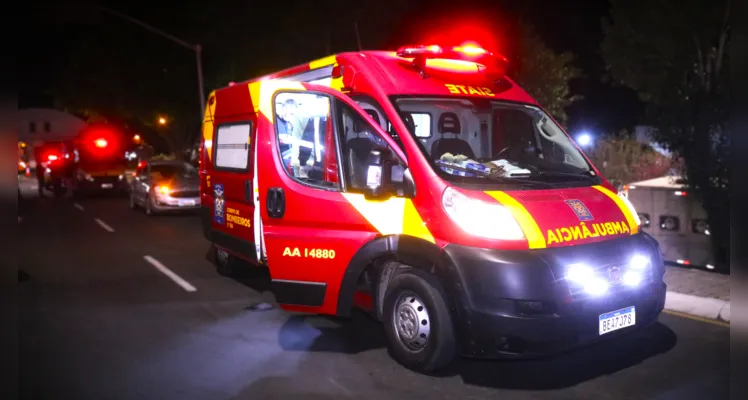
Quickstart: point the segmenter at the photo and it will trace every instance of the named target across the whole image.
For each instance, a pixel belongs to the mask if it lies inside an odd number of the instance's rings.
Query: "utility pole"
[[[182,46],[194,51],[196,55],[196,64],[200,102],[200,112],[199,117],[202,121],[205,109],[205,99],[201,55],[202,49],[199,44],[191,44],[185,41],[175,37],[139,20],[112,9],[104,7],[98,7],[100,9],[141,27],[145,29],[168,39]]]

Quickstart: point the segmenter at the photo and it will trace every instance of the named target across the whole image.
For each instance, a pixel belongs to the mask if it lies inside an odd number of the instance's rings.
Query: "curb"
[[[703,297],[668,291],[666,295],[665,304],[665,309],[684,313],[704,318],[723,321],[730,323],[730,302],[713,298]]]

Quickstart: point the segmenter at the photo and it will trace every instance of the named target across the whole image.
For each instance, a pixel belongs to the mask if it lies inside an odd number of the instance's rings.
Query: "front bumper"
[[[199,209],[201,205],[200,201],[200,197],[175,197],[159,195],[154,195],[152,206],[153,210],[161,212],[166,211],[194,210]]]
[[[438,262],[441,270],[447,274],[443,282],[453,301],[452,308],[462,353],[467,356],[492,358],[499,357],[530,357],[555,353],[614,337],[654,323],[664,306],[666,286],[663,281],[664,267],[657,243],[645,234],[588,245],[527,251],[506,251],[451,245],[445,247]],[[652,258],[649,276],[634,288],[613,281],[608,292],[602,295],[590,295],[579,291],[565,280],[564,271],[569,264],[581,262],[594,267],[600,272],[608,272],[611,266],[622,265],[634,254],[643,254]],[[599,315],[631,306],[635,306],[636,325],[599,335]]]

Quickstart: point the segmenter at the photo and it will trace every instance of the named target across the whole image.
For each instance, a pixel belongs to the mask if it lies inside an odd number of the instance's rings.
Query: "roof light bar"
[[[468,45],[444,47],[437,45],[420,45],[416,46],[408,46],[400,47],[396,53],[398,57],[413,59],[413,65],[423,74],[425,64],[427,59],[443,59],[469,61],[484,65],[489,72],[503,76],[508,65],[508,59],[500,54],[493,53],[483,48],[473,45]]]

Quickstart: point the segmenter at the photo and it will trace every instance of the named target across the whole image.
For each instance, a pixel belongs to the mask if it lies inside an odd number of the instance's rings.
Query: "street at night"
[[[28,215],[21,223],[20,269],[28,275],[20,285],[19,299],[21,389],[31,398],[55,398],[55,394],[66,393],[66,398],[241,399],[385,399],[592,398],[625,399],[659,398],[684,399],[726,398],[729,388],[729,327],[662,313],[658,324],[638,333],[548,359],[529,361],[478,361],[464,359],[439,376],[422,375],[403,368],[388,356],[381,326],[364,314],[355,314],[350,320],[289,314],[274,307],[273,295],[266,291],[269,280],[264,270],[249,270],[245,277],[236,280],[219,276],[206,258],[209,245],[202,236],[197,218],[189,215],[146,216],[143,212],[130,210],[126,199],[106,197],[75,201],[34,198],[32,191]],[[152,264],[153,260],[175,274],[171,277]]]
[[[167,7],[144,1],[98,0],[34,4],[18,63],[17,113],[0,137],[17,140],[18,224],[11,254],[14,286],[2,294],[12,300],[10,381],[0,399],[393,399],[596,399],[718,400],[731,397],[731,361],[743,314],[732,316],[731,295],[741,305],[732,235],[738,222],[730,207],[733,176],[730,110],[735,52],[731,41],[734,1],[618,0],[499,0],[193,1]],[[0,186],[9,196],[13,177],[4,175]]]

